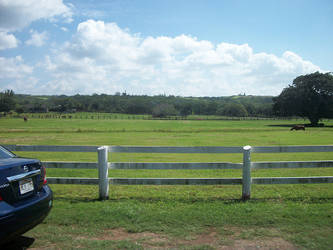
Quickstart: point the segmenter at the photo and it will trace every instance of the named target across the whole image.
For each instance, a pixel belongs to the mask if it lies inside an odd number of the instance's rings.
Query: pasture
[[[201,249],[217,249],[223,247],[247,247],[286,248],[329,249],[333,244],[333,184],[311,184],[307,185],[253,185],[252,200],[244,203],[239,200],[241,186],[111,186],[109,201],[98,201],[98,186],[50,185],[54,192],[54,207],[45,222],[25,235],[36,239],[31,247],[54,249],[72,248],[117,249],[166,248]],[[0,119],[0,144],[49,145],[99,145],[158,146],[240,146],[333,145],[333,121],[324,121],[326,127],[314,128],[307,128],[303,131],[290,131],[291,125],[306,123],[302,120],[208,121],[165,120],[161,121],[138,120],[40,119],[35,118],[25,122],[21,119]],[[115,153],[110,156],[111,161],[120,162],[242,162],[242,154],[133,154]],[[191,178],[218,177],[240,177],[242,173],[237,170],[110,170],[109,177],[187,177]],[[290,161],[333,160],[333,153],[285,153],[281,154],[252,154],[252,161]],[[303,169],[254,170],[252,177],[298,176],[333,176],[333,168]],[[21,156],[36,157],[42,160],[73,161],[97,161],[97,153],[65,153],[19,152]],[[97,177],[97,170],[72,170],[48,169],[47,176]]]

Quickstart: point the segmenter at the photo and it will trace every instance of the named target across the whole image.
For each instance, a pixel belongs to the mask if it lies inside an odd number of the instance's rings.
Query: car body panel
[[[19,158],[7,151],[8,154],[1,152],[0,157],[5,157],[0,160],[0,244],[10,240],[24,233],[32,228],[42,222],[52,208],[53,196],[52,190],[49,187],[45,182],[44,178],[45,170],[42,166],[39,160],[35,159]],[[0,150],[4,150],[3,149],[0,145]]]

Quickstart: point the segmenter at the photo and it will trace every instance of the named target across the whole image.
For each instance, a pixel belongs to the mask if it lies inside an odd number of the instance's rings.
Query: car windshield
[[[4,147],[0,146],[0,159],[12,158],[15,157],[15,154],[12,153],[6,149]]]

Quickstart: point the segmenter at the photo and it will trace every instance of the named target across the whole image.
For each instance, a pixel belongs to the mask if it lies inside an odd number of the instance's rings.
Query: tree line
[[[308,118],[312,126],[317,126],[320,120],[324,118],[333,118],[333,77],[332,73],[322,73],[317,72],[310,74],[296,77],[290,85],[283,89],[280,95],[276,97],[268,96],[256,96],[241,94],[236,96],[222,97],[187,97],[159,95],[158,96],[134,95],[129,95],[125,93],[112,95],[102,94],[68,96],[64,95],[52,96],[38,96],[15,94],[11,89],[0,93],[0,112],[8,112],[13,110],[19,113],[35,113],[54,112],[63,113],[86,112],[120,113],[129,114],[148,114],[158,118],[163,118],[173,116],[204,115],[233,116],[231,117],[269,117],[276,116],[280,117],[293,116]]]
[[[155,96],[149,96],[129,95],[125,93],[112,95],[102,94],[68,96],[64,95],[54,96],[40,96],[16,94],[11,90],[7,90],[0,94],[0,104],[1,102],[0,112],[5,112],[14,111],[18,113],[35,113],[54,112],[63,113],[86,112],[125,113],[126,114],[149,114],[155,117],[159,117],[164,118],[170,116],[207,115],[217,115],[239,117],[267,117],[272,116],[272,96],[251,96],[241,95],[226,97],[186,97],[161,95]]]

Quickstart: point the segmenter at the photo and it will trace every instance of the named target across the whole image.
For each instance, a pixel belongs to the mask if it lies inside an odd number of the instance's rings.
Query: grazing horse
[[[290,130],[305,130],[305,126],[303,125],[297,125],[293,126]]]
[[[28,120],[28,119],[25,115],[23,118],[26,123]]]

